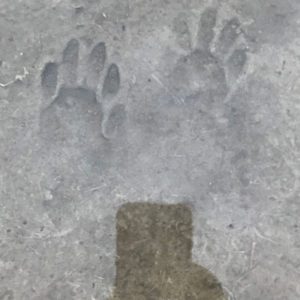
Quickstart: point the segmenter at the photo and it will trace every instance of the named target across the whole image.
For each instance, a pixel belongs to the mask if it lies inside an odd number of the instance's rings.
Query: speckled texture
[[[216,276],[231,299],[246,300],[296,300],[300,298],[299,204],[300,136],[299,116],[300,74],[300,2],[296,0],[218,0],[156,0],[150,1],[132,0],[49,0],[0,0],[0,300],[89,299],[106,300],[112,296],[116,273],[116,213],[122,205],[129,202],[171,204],[183,203],[192,209],[194,223],[192,260]]]

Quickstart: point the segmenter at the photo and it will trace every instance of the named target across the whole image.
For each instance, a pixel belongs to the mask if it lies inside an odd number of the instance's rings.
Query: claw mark
[[[215,8],[207,8],[203,13],[199,24],[198,39],[197,44],[199,48],[205,50],[209,50],[210,44],[212,41],[214,37],[214,28],[216,24],[217,12]]]
[[[54,95],[56,90],[58,73],[58,67],[56,63],[47,63],[45,66],[41,76],[41,85],[45,96],[50,96],[50,97]]]
[[[227,61],[228,69],[229,67],[231,73],[236,77],[238,77],[242,72],[246,64],[247,60],[247,51],[244,49],[236,49],[229,58],[228,63]]]
[[[104,81],[102,93],[103,97],[112,96],[116,95],[118,93],[120,86],[120,76],[118,66],[115,64],[111,64],[109,68],[106,76]]]
[[[104,130],[103,131],[103,136],[107,139],[114,134],[115,130],[116,130],[122,126],[126,118],[126,114],[125,107],[123,104],[116,104],[111,110],[107,120],[105,121],[103,125]]]
[[[105,43],[101,42],[100,42],[93,48],[88,59],[87,82],[89,87],[94,88],[96,88],[99,80],[100,73],[103,71],[106,59],[106,48]]]
[[[228,22],[226,24],[220,34],[217,51],[222,55],[226,55],[229,51],[232,46],[237,39],[240,33],[239,31],[240,23],[238,19],[237,18],[233,18]]]
[[[73,85],[76,84],[77,77],[77,73],[79,54],[79,42],[75,39],[73,39],[68,42],[66,47],[63,52],[63,58],[62,62],[63,74],[65,83],[69,85]]]
[[[191,47],[191,36],[190,32],[189,27],[185,19],[185,15],[180,13],[174,21],[174,31],[176,32],[177,36],[178,43],[182,48],[186,49],[190,49]]]

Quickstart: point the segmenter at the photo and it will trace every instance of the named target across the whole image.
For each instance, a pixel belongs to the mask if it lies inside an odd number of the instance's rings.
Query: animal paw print
[[[120,75],[118,66],[112,62],[106,69],[106,64],[107,56],[105,43],[101,42],[95,45],[81,65],[79,63],[79,43],[76,39],[72,39],[67,44],[63,52],[61,63],[50,62],[45,65],[41,75],[41,85],[44,98],[51,103],[41,112],[41,130],[45,138],[50,141],[62,143],[68,146],[73,146],[92,145],[103,138],[108,139],[113,138],[124,123],[126,117],[125,106],[118,102],[118,95],[120,88]],[[78,78],[79,73],[79,66],[83,74],[83,78]],[[101,81],[101,77],[105,70],[105,76]]]
[[[207,8],[202,14],[200,20],[196,43],[192,46],[191,34],[184,16],[180,14],[175,20],[174,25],[174,29],[177,35],[177,40],[180,47],[189,54],[180,57],[171,75],[171,86],[177,97],[183,101],[200,97],[212,103],[218,99],[223,99],[227,97],[235,87],[243,73],[247,60],[247,47],[241,43],[241,24],[237,18],[233,18],[226,22],[218,35],[215,34],[217,22],[217,10],[214,8]],[[215,47],[212,47],[213,42]]]

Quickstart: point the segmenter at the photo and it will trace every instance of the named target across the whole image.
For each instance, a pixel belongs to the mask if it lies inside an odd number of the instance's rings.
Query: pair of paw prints
[[[47,140],[73,146],[90,145],[101,139],[110,139],[114,137],[118,131],[123,125],[126,118],[125,106],[118,101],[118,96],[120,89],[120,74],[118,66],[112,62],[106,69],[106,64],[107,56],[105,43],[101,42],[94,46],[80,66],[79,51],[80,45],[76,39],[72,39],[67,43],[62,55],[62,59],[59,63],[55,62],[50,62],[45,65],[41,75],[41,86],[44,97],[48,104],[41,114],[41,131],[43,135]],[[101,80],[103,72],[106,76]]]
[[[178,15],[174,22],[174,30],[176,34],[179,47],[187,53],[179,58],[171,75],[171,83],[173,91],[183,102],[194,97],[204,97],[209,98],[212,102],[217,98],[226,98],[235,87],[244,71],[247,60],[247,47],[241,31],[241,24],[238,18],[233,18],[226,22],[222,27],[218,35],[216,33],[218,14],[217,9],[211,7],[204,10],[200,19],[196,42],[192,42],[191,33],[186,19],[183,14]]]

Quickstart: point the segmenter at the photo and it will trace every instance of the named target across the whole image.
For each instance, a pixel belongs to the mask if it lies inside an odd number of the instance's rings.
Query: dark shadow
[[[192,242],[192,215],[190,209],[184,205],[164,205],[144,203],[128,203],[120,208],[117,214],[117,246],[116,275],[114,295],[111,300],[195,300],[220,300],[225,298],[221,285],[213,274],[204,268],[193,263],[191,258]]]

